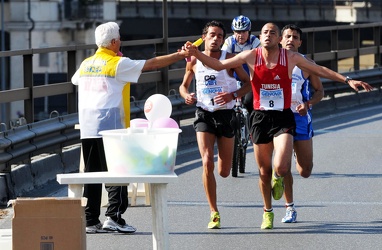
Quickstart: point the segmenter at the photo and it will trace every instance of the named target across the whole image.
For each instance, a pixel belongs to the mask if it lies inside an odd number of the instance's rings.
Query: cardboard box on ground
[[[12,240],[13,250],[37,249],[52,250],[61,249],[82,250],[86,250],[86,225],[84,209],[86,202],[86,198],[71,198],[63,197],[61,198],[18,198],[13,201],[14,215],[12,222]]]

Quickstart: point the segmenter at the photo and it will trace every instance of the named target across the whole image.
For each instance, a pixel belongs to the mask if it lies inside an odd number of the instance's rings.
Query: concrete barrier
[[[50,181],[55,181],[57,173],[68,173],[78,171],[80,155],[80,145],[73,146],[65,150],[60,154],[42,155],[38,157],[29,164],[23,164],[13,167],[11,172],[7,173],[0,173],[0,206],[6,206],[8,201],[13,198],[22,196],[26,193],[32,190],[40,187]]]

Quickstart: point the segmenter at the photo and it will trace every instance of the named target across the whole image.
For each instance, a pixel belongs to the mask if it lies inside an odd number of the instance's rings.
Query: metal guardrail
[[[44,153],[61,153],[64,146],[72,145],[79,142],[79,130],[75,130],[75,124],[78,124],[78,117],[77,113],[52,118],[34,123],[19,126],[0,133],[0,173],[11,172],[11,164],[30,163],[32,157]]]
[[[348,72],[343,74],[355,79],[358,79],[367,82],[378,90],[381,86],[382,82],[382,68],[380,67],[375,67],[377,68],[367,70]],[[353,91],[348,85],[332,81],[333,80],[325,79],[321,79],[322,83],[324,87],[325,95],[328,96],[332,96],[332,95],[344,92],[349,92]]]

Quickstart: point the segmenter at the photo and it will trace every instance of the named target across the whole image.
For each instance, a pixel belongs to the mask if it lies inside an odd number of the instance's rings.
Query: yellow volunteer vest
[[[108,49],[102,48],[98,48],[98,49],[95,55],[88,58],[84,60],[83,65],[80,70],[80,76],[102,76],[114,78],[116,74],[116,70],[120,57],[116,56],[114,52]],[[130,82],[127,82],[123,89],[122,93],[122,99],[125,117],[124,120],[126,128],[130,127]]]
[[[131,85],[129,81],[124,87],[122,93],[123,104],[125,116],[125,126],[126,128],[130,127],[130,85]]]

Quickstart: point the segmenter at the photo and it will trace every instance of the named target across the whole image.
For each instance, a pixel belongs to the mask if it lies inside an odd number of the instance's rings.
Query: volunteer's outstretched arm
[[[246,61],[246,55],[250,54],[250,51],[244,51],[233,57],[228,59],[223,60],[219,60],[208,56],[203,53],[194,46],[189,42],[187,42],[184,46],[185,50],[187,51],[201,61],[201,62],[209,67],[219,71],[225,69],[236,68],[247,62]]]

